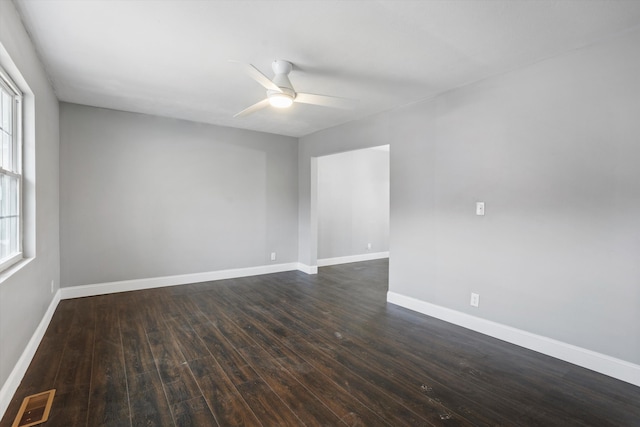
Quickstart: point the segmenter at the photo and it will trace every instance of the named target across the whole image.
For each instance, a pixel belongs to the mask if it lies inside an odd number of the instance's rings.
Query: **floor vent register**
[[[55,388],[44,392],[28,396],[24,399],[13,424],[12,427],[28,427],[47,422],[55,393]]]

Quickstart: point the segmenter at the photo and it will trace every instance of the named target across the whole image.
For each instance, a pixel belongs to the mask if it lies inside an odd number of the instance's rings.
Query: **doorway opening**
[[[390,167],[390,146],[383,146],[350,151],[318,157],[312,160],[312,213],[312,250],[315,246],[316,263],[318,267],[384,258],[389,258]]]

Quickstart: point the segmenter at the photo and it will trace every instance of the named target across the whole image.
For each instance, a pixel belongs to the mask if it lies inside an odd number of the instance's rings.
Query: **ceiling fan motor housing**
[[[295,92],[293,91],[293,87],[287,75],[292,71],[292,65],[290,62],[281,60],[275,60],[272,64],[272,69],[275,75],[272,81],[286,93],[284,89],[289,89],[294,96]]]
[[[292,65],[290,62],[282,60],[274,60],[272,63],[272,69],[274,73],[274,74],[278,75],[279,74],[283,74],[288,75],[292,70]]]

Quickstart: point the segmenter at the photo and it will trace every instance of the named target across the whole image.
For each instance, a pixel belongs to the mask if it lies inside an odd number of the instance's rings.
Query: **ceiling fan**
[[[273,79],[271,80],[251,64],[247,64],[236,61],[230,61],[241,65],[246,73],[265,88],[267,89],[266,98],[254,104],[234,115],[234,117],[240,117],[248,115],[266,107],[271,106],[278,108],[288,108],[294,103],[300,103],[316,105],[326,107],[349,109],[354,108],[350,100],[331,96],[297,92],[294,89],[287,75],[292,71],[293,66],[290,62],[283,60],[276,60],[272,62],[272,69],[275,75]]]

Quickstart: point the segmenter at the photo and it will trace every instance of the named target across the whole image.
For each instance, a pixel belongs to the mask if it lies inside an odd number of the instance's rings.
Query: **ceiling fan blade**
[[[254,104],[238,113],[233,116],[234,118],[238,117],[242,117],[248,115],[257,111],[270,105],[269,103],[269,99],[264,99]]]
[[[345,109],[354,109],[353,100],[348,99],[324,95],[320,95],[307,93],[302,93],[298,92],[295,97],[294,102],[317,105],[321,106]]]
[[[281,92],[283,91],[266,76],[255,67],[252,65],[233,60],[229,60],[229,62],[237,63],[242,66],[243,70],[248,76],[252,78],[265,88],[271,90]]]

